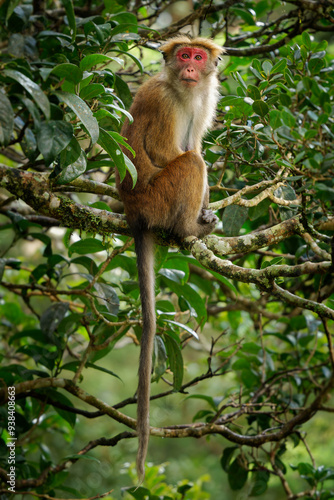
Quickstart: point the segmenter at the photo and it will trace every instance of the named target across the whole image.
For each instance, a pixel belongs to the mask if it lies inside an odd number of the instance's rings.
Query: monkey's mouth
[[[189,78],[182,78],[182,82],[183,82],[187,85],[195,85],[199,82],[197,80]]]

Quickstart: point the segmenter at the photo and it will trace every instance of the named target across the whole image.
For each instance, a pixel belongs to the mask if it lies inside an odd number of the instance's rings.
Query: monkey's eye
[[[195,58],[197,60],[201,60],[202,58],[202,56],[200,55],[196,55]]]
[[[187,53],[183,53],[181,57],[184,59],[189,59],[189,55]]]

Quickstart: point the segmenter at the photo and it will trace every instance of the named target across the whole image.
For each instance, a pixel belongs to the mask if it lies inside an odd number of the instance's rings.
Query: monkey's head
[[[186,36],[181,35],[167,41],[160,49],[163,54],[166,64],[166,68],[174,73],[183,86],[188,87],[196,87],[203,77],[207,76],[211,73],[215,72],[219,56],[224,53],[224,49],[216,44],[212,40],[201,38],[192,39]]]

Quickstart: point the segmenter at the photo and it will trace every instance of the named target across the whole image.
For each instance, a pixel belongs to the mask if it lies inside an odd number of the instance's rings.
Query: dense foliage
[[[214,234],[200,240],[190,237],[183,242],[157,231],[156,280],[158,330],[155,343],[152,409],[152,436],[149,458],[158,463],[160,449],[168,450],[168,462],[176,460],[175,441],[191,447],[186,437],[197,438],[193,464],[208,452],[208,438],[222,475],[226,473],[225,498],[284,498],[334,499],[334,470],[328,457],[333,456],[334,319],[333,242],[334,220],[334,57],[331,45],[333,1],[291,1],[285,5],[274,0],[195,3],[192,12],[174,2],[81,1],[41,2],[6,0],[0,7],[0,169],[0,297],[2,436],[0,443],[0,475],[3,498],[25,494],[37,498],[96,498],[104,496],[119,498],[119,488],[136,482],[132,466],[127,466],[128,478],[118,478],[121,464],[135,459],[136,356],[141,334],[141,316],[133,243],[114,184],[115,167],[123,177],[127,169],[136,181],[133,153],[119,132],[138,84],[156,71],[158,42],[184,28],[192,33],[215,37],[227,50],[220,71],[222,96],[214,129],[207,136],[203,146],[209,174],[212,208],[221,218]],[[166,479],[157,465],[149,467],[143,487],[122,489],[123,498],[202,499],[217,498],[220,486],[206,486],[195,470],[191,481]],[[117,465],[96,484],[75,487],[76,466],[87,472],[99,460]],[[328,451],[317,457],[309,447],[309,440],[323,439]],[[312,435],[317,415],[326,415],[325,436]],[[122,461],[114,459],[122,445]],[[120,390],[119,377],[127,381]],[[80,431],[85,419],[90,425]]]

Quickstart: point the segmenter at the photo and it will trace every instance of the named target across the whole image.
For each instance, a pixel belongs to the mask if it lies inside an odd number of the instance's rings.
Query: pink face
[[[206,68],[207,60],[208,56],[206,51],[200,48],[194,47],[183,47],[177,51],[176,55],[178,66],[180,69],[180,79],[183,84],[190,87],[196,86],[200,79],[201,72]]]

